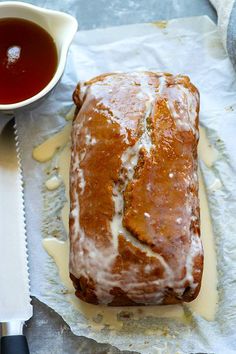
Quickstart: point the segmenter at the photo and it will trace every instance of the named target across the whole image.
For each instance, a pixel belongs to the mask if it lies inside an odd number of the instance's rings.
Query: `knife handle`
[[[1,339],[1,354],[29,354],[29,350],[27,340],[25,336],[23,335],[11,335],[9,336],[3,336]]]

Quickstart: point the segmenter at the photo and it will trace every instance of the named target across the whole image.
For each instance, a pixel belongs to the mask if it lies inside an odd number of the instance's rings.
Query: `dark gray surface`
[[[74,335],[70,330],[68,326],[56,312],[34,298],[33,301],[34,311],[34,315],[25,328],[25,332],[28,339],[31,354],[55,354],[53,353],[62,354],[72,354],[76,353],[83,354],[112,354],[121,353],[119,350],[107,344],[99,344],[93,340],[85,339],[83,337],[83,344],[81,344],[81,338]],[[122,351],[127,354],[136,353],[131,351]]]
[[[77,17],[80,29],[88,29],[100,27],[104,27],[121,25],[140,22],[151,22],[157,20],[163,20],[167,19],[191,16],[207,15],[216,21],[216,15],[208,0],[86,0],[68,0],[70,3],[69,12]],[[57,2],[52,0],[42,1],[45,6],[63,10],[64,8],[63,2],[67,0]]]
[[[54,9],[69,12],[77,18],[80,30],[102,27],[116,26],[140,22],[150,22],[158,20],[164,20],[183,17],[192,16],[208,15],[213,21],[216,21],[216,15],[214,10],[208,0],[28,0],[24,1],[27,2]]]
[[[179,17],[207,15],[216,23],[216,13],[207,0],[71,0],[69,9],[67,0],[61,1],[54,0],[42,1],[39,0],[35,1],[32,0],[27,2],[39,4],[48,8],[52,8],[60,10],[67,8],[69,12],[77,17],[80,29],[88,29],[142,22],[149,22],[174,18]],[[83,354],[108,354],[121,353],[119,350],[105,344],[99,344],[94,341],[90,340],[83,341],[83,347],[81,344],[81,338],[73,335],[68,327],[58,314],[37,300],[33,298],[34,316],[27,324],[25,331],[28,338],[31,354],[72,354],[76,353]],[[123,353],[135,353],[130,351]],[[131,345],[130,350],[132,350],[132,342]]]

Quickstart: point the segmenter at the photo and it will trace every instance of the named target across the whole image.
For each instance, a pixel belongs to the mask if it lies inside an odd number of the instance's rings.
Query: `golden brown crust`
[[[104,303],[115,306],[150,304],[171,304],[183,301],[192,301],[197,295],[200,289],[203,263],[203,254],[200,240],[197,168],[197,153],[199,98],[197,89],[192,85],[187,77],[159,73],[144,72],[125,74],[108,74],[97,77],[76,88],[73,97],[78,108],[73,122],[70,191],[71,204],[70,225],[70,238],[71,242],[70,265],[71,277],[76,289],[76,295],[84,301],[92,303]]]

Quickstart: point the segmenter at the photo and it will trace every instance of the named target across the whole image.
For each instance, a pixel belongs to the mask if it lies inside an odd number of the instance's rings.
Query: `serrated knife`
[[[27,255],[25,220],[23,189],[23,184],[18,144],[14,120],[11,120],[4,128],[0,135],[0,321],[2,325],[1,354],[24,354],[29,353],[28,345],[25,336],[23,336],[23,327],[24,321],[28,320],[32,315],[32,308],[29,289],[29,281]]]

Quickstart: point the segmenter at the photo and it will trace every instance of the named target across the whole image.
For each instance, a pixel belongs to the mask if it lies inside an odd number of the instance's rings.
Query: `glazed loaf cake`
[[[89,303],[119,306],[130,305],[172,304],[191,301],[199,294],[203,265],[203,252],[200,237],[197,162],[199,97],[198,91],[190,82],[188,77],[149,72],[134,72],[102,75],[77,86],[73,96],[77,109],[73,122],[70,179],[70,274],[79,298]]]

